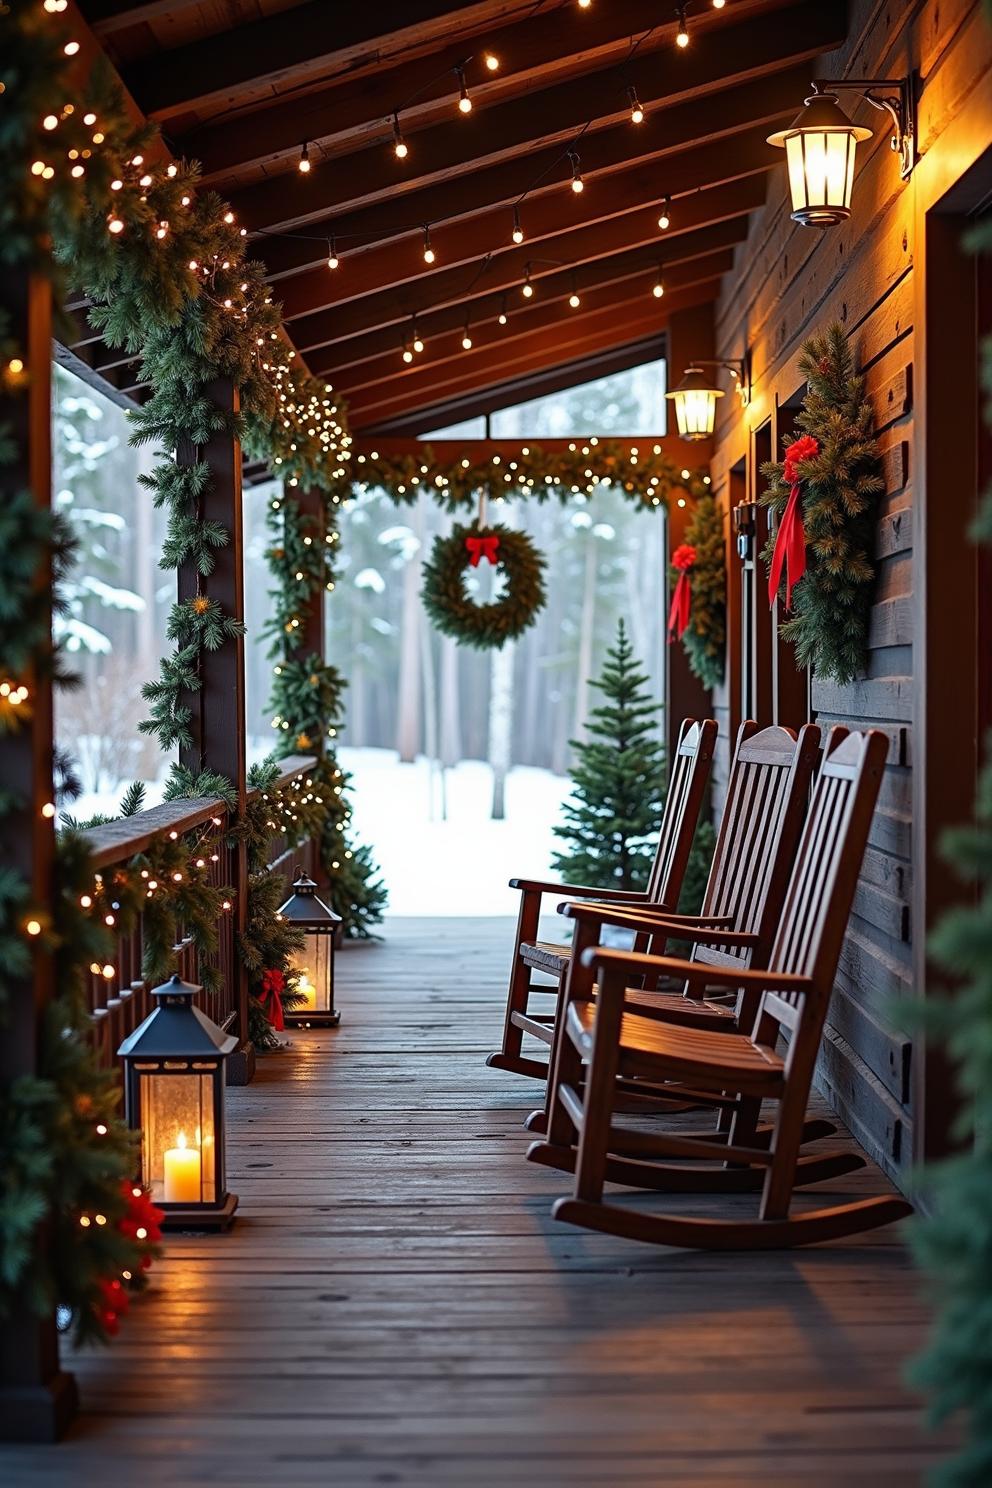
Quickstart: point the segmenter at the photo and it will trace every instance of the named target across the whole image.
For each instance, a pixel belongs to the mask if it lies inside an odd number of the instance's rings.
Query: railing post
[[[212,769],[233,782],[237,792],[239,813],[244,810],[246,789],[245,637],[237,636],[214,651],[204,651],[200,660],[200,692],[191,695],[193,745],[180,751],[180,763],[195,772]],[[244,573],[241,452],[239,440],[221,432],[203,446],[182,443],[176,454],[180,464],[207,463],[213,476],[203,502],[203,517],[221,524],[231,535],[227,545],[217,550],[215,568],[208,578],[202,578],[190,562],[178,569],[178,597],[181,604],[203,592],[218,603],[228,617],[244,621]],[[248,977],[239,956],[228,959],[237,985],[232,989],[240,1046],[228,1062],[228,1083],[247,1084],[254,1071],[254,1055],[248,1039]],[[245,846],[241,842],[232,853],[236,894],[233,929],[240,934],[246,923],[247,869]],[[237,388],[226,377],[207,386],[205,393],[226,414],[236,415],[240,408]]]
[[[20,872],[31,885],[31,904],[41,909],[53,903],[54,826],[41,809],[53,799],[53,745],[52,692],[50,675],[30,675],[17,679],[29,688],[30,720],[13,733],[0,733],[0,782],[17,799],[14,808],[0,816],[0,861]],[[0,305],[9,318],[9,328],[25,362],[29,384],[27,396],[3,400],[0,415],[13,431],[17,457],[0,468],[0,502],[10,501],[16,492],[29,488],[39,509],[50,508],[51,290],[46,280],[12,272],[1,282]],[[54,1317],[39,1318],[23,1303],[0,1326],[0,1440],[52,1441],[61,1435],[78,1408],[75,1378],[60,1369],[58,1341]],[[12,978],[2,969],[9,999],[0,1046],[0,1086],[37,1072],[40,1016],[53,991],[51,956],[36,952],[27,978]],[[50,596],[52,579],[50,562],[36,576],[39,587]],[[43,1224],[37,1242],[46,1243]]]

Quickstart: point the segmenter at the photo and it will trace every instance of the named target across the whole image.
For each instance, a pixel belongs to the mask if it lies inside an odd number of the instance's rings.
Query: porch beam
[[[17,680],[29,689],[30,716],[16,732],[0,733],[0,780],[16,801],[12,809],[0,816],[0,860],[28,880],[32,906],[46,907],[54,902],[55,823],[41,812],[53,798],[53,719],[51,671],[44,668]],[[0,382],[0,421],[10,426],[17,453],[12,463],[0,465],[0,501],[7,502],[24,489],[30,490],[37,508],[47,512],[51,506],[51,293],[48,281],[13,270],[0,280],[0,303],[16,345],[20,346],[30,381],[27,396],[3,398]],[[25,1299],[0,1324],[0,1440],[50,1443],[62,1435],[79,1407],[75,1379],[60,1368],[58,1337],[54,1314],[38,1317]],[[0,1083],[5,1089],[19,1079],[38,1074],[40,1032],[44,1010],[54,994],[52,957],[37,947],[31,958],[30,972],[21,979],[2,972],[9,997],[0,1046]],[[49,559],[37,573],[37,584],[51,605],[52,571]],[[43,1247],[46,1242],[43,1223],[35,1242]]]
[[[240,815],[246,802],[245,642],[241,635],[225,641],[216,651],[203,650],[199,664],[200,690],[190,695],[192,746],[180,749],[180,763],[195,774],[205,770],[216,771],[234,783]],[[244,622],[244,562],[240,442],[222,431],[201,447],[184,440],[175,453],[179,465],[208,464],[212,478],[202,504],[202,517],[221,525],[231,535],[228,544],[216,550],[214,571],[203,579],[190,561],[179,567],[177,579],[178,601],[185,604],[202,594],[217,602],[228,617]],[[246,1084],[255,1066],[248,1038],[248,976],[240,956],[232,958],[232,973],[238,980],[231,999],[237,1009],[237,1030],[240,1042],[239,1054],[229,1061],[229,1082]],[[237,894],[234,908],[236,933],[243,934],[246,923],[247,858],[244,842],[239,843],[233,853]],[[239,392],[228,377],[209,384],[204,393],[229,418],[237,415],[240,408]]]

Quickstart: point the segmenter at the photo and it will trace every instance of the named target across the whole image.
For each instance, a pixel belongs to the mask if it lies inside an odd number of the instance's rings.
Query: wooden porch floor
[[[230,1091],[230,1183],[242,1200],[238,1222],[228,1237],[176,1238],[111,1349],[69,1360],[79,1379],[85,1411],[66,1442],[55,1448],[0,1449],[0,1480],[11,1485],[253,1484],[478,1488],[501,1484],[623,1488],[627,1485],[908,1484],[918,1482],[937,1449],[919,1430],[920,1405],[901,1386],[900,1370],[921,1339],[926,1318],[914,1272],[894,1230],[808,1251],[735,1257],[658,1250],[553,1224],[547,1212],[563,1178],[525,1162],[521,1116],[535,1104],[536,1084],[486,1068],[482,1059],[497,1038],[513,927],[506,920],[396,920],[382,945],[349,949],[340,958],[341,1029],[299,1033],[294,1054],[263,1060],[252,1088]],[[839,1192],[881,1187],[880,1174],[832,1184]]]

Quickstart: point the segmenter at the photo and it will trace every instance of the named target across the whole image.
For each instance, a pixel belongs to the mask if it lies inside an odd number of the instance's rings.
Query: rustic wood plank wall
[[[824,233],[800,227],[790,220],[785,169],[771,173],[765,207],[753,215],[748,241],[738,249],[715,311],[717,356],[752,358],[753,396],[743,414],[733,396],[722,399],[713,464],[714,486],[728,511],[755,482],[756,447],[769,428],[778,453],[801,385],[796,359],[804,336],[839,319],[852,335],[875,404],[887,484],[877,526],[877,584],[867,676],[846,687],[812,678],[809,706],[819,723],[882,727],[890,737],[889,763],[841,964],[819,1076],[821,1088],[872,1155],[898,1179],[914,1157],[914,1078],[911,1039],[893,1029],[891,1002],[918,989],[924,978],[921,886],[912,887],[926,800],[920,800],[921,688],[914,680],[914,640],[919,646],[927,619],[919,573],[920,514],[924,477],[921,259],[927,215],[989,142],[992,34],[978,0],[853,0],[848,43],[817,68],[818,76],[900,76],[916,68],[922,82],[918,126],[919,163],[909,182],[903,182],[878,114],[851,93],[841,100],[857,121],[877,128],[876,137],[861,148],[851,221]],[[741,646],[732,644],[727,682],[715,699],[717,716],[726,721],[739,691]],[[801,722],[779,707],[774,685],[770,699],[757,700],[761,721]],[[771,620],[763,606],[760,618],[770,645]],[[733,536],[728,529],[728,562],[737,563]]]

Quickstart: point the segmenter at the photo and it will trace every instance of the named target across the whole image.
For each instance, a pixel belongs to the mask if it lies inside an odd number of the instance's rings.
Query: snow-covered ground
[[[506,783],[505,820],[491,820],[492,770],[482,761],[465,761],[445,773],[446,813],[443,820],[440,774],[422,757],[412,764],[401,764],[393,750],[342,748],[339,759],[352,777],[353,830],[357,841],[371,845],[389,892],[390,915],[507,915],[516,913],[520,897],[506,885],[511,876],[548,877],[556,842],[551,829],[561,818],[561,804],[570,792],[569,780],[538,769],[519,767],[511,770]],[[69,807],[80,821],[96,813],[116,814],[125,785],[115,790],[88,794]],[[163,779],[147,786],[146,807],[161,801]],[[260,745],[251,751],[252,758],[262,757]]]
[[[506,818],[501,821],[491,821],[492,771],[483,761],[465,761],[446,773],[447,816],[442,820],[439,772],[422,757],[412,764],[400,764],[394,751],[344,748],[339,753],[343,765],[353,777],[353,824],[357,840],[371,845],[389,891],[390,915],[508,915],[516,913],[520,896],[506,885],[511,876],[548,877],[555,843],[551,827],[561,819],[561,804],[569,793],[569,780],[538,769],[519,767],[511,770],[506,783]]]

